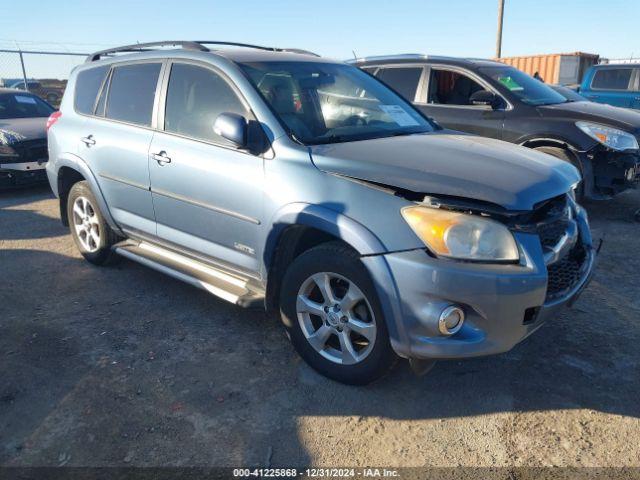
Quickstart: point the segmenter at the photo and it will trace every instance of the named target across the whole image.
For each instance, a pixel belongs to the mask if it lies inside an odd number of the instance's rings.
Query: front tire
[[[86,181],[81,181],[74,184],[69,193],[67,203],[67,212],[71,234],[76,245],[80,252],[87,261],[96,265],[103,265],[109,263],[115,256],[112,247],[118,240],[117,236],[108,225],[99,209],[97,201]]]
[[[397,357],[391,347],[388,333],[377,293],[366,269],[354,251],[345,245],[337,242],[333,242],[312,248],[295,259],[284,274],[280,295],[281,317],[293,345],[302,358],[313,368],[325,376],[346,384],[361,385],[370,383],[387,373],[396,361]]]

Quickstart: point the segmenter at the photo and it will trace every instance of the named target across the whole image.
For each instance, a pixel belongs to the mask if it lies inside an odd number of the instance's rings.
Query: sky
[[[399,53],[418,53],[493,58],[495,51],[498,0],[320,0],[313,2],[306,0],[180,0],[114,0],[92,1],[68,0],[49,2],[38,0],[36,8],[33,2],[11,2],[11,8],[3,9],[0,19],[0,48],[14,48],[17,43],[23,50],[38,49],[86,52],[116,45],[165,39],[194,39],[225,40],[273,46],[304,48],[332,58],[343,59],[352,57],[354,52],[359,56]],[[583,51],[614,59],[640,56],[640,37],[637,33],[640,14],[640,0],[506,0],[503,39],[503,56]],[[78,59],[46,59],[30,57],[31,67],[56,71],[67,71]],[[0,54],[0,77],[3,68],[16,67],[14,59],[7,59]]]

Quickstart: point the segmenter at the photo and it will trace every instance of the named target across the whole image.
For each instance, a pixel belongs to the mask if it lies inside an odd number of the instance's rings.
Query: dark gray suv
[[[386,372],[398,357],[409,358],[416,369],[426,370],[438,359],[473,357],[507,351],[574,300],[590,279],[595,257],[585,211],[575,202],[573,190],[580,178],[574,166],[537,152],[498,141],[444,131],[390,89],[356,67],[305,53],[260,47],[215,49],[210,42],[165,42],[97,52],[72,72],[60,109],[50,120],[48,178],[60,201],[61,214],[84,258],[100,266],[119,254],[196,286],[239,306],[264,308],[278,312],[294,347],[310,365],[327,376],[346,383],[368,383]],[[181,48],[166,50],[167,43]]]

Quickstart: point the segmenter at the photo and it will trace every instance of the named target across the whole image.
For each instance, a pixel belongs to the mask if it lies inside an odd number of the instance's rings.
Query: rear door
[[[81,138],[80,156],[89,162],[93,171],[97,174],[99,184],[114,219],[122,228],[134,233],[139,232],[155,235],[156,231],[155,217],[150,189],[148,154],[154,132],[152,122],[163,62],[155,60],[122,63],[114,65],[104,83],[93,114],[84,126]]]
[[[160,107],[158,125],[160,131],[155,134],[150,151],[151,186],[157,222],[157,235],[164,241],[207,257],[233,269],[255,274],[259,269],[261,246],[258,241],[262,216],[264,171],[263,158],[235,148],[230,142],[215,133],[213,127],[215,120],[221,113],[230,112],[244,116],[249,121],[255,120],[246,102],[231,82],[222,72],[207,64],[175,60],[163,82],[164,102]]]
[[[604,103],[621,107],[632,107],[634,104],[634,93],[632,90],[636,76],[633,67],[619,66],[621,67],[614,67],[598,68],[594,73],[589,90],[582,92],[585,97],[595,102]]]

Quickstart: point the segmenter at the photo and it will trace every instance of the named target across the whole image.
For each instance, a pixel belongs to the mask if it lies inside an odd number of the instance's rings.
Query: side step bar
[[[207,291],[226,301],[248,308],[264,307],[265,292],[249,285],[247,279],[232,275],[193,259],[164,248],[144,242],[136,243],[129,241],[124,241],[114,246],[114,251],[118,254],[180,280]]]

